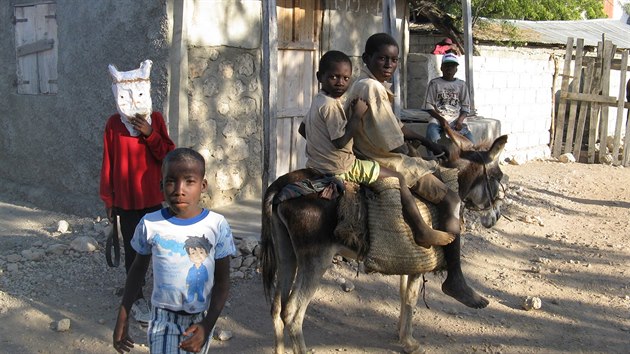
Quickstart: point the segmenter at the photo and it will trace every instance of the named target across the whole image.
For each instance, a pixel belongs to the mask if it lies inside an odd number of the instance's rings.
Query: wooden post
[[[589,116],[589,127],[588,150],[587,157],[588,155],[588,163],[595,163],[595,145],[597,141],[597,131],[599,124],[599,114],[600,108],[599,104],[592,102],[591,104]],[[594,80],[592,87],[591,92],[596,94],[601,91],[601,73],[603,64],[603,51],[604,47],[603,42],[598,42],[597,55],[595,59]]]
[[[604,43],[602,71],[601,78],[602,90],[601,94],[604,96],[609,96],[610,87],[610,79],[611,61],[616,48],[610,40],[605,40]],[[600,147],[598,159],[600,163],[602,156],[606,155],[606,151],[608,130],[608,115],[609,111],[608,106],[604,104],[601,107],[601,115],[599,135]]]
[[[579,162],[580,155],[586,118],[586,114],[589,104],[587,101],[580,101],[579,106],[579,114],[577,122],[577,127],[575,137],[575,142],[573,150],[573,154],[577,161]],[[588,93],[592,93],[591,87],[593,79],[595,63],[589,63],[585,72],[584,91]]]
[[[277,83],[278,61],[277,56],[278,52],[277,45],[277,23],[276,0],[269,0],[263,3],[263,35],[263,54],[262,76],[263,86],[263,176],[262,187],[264,192],[270,183],[276,179],[276,161],[277,145],[276,138],[277,134],[276,130],[277,98]]]
[[[407,108],[407,102],[409,102],[408,81],[408,65],[409,43],[410,34],[409,29],[409,19],[408,17],[410,13],[409,6],[409,2],[405,2],[404,11],[404,15],[402,21],[402,40],[400,45],[401,51],[401,60],[399,63],[398,70],[401,76],[401,85],[402,83],[400,98],[401,96],[401,104],[402,108]]]
[[[185,18],[186,16],[186,6],[187,2],[183,0],[173,0],[171,3],[169,0],[168,9],[172,15],[172,23],[171,44],[169,72],[169,87],[167,104],[165,108],[165,114],[169,128],[169,133],[178,146],[183,147],[188,147],[190,142],[189,136],[188,113],[188,61],[187,34]]]
[[[558,59],[555,54],[551,54],[549,60],[553,60],[554,66],[554,71],[552,81],[551,92],[551,103],[550,116],[551,120],[549,132],[550,132],[550,147],[553,146],[553,140],[555,136],[555,118],[556,112],[555,108],[556,104],[556,85],[558,74]]]
[[[561,154],[562,147],[566,106],[567,100],[562,98],[562,95],[559,101],[558,113],[557,111],[555,129],[555,135],[553,141],[552,152],[552,156],[557,157]],[[570,75],[570,66],[572,58],[573,46],[573,37],[568,37],[565,54],[565,61],[562,75],[561,94],[568,91]]]
[[[580,92],[582,71],[582,57],[583,53],[584,39],[578,38],[577,40],[575,57],[573,75],[573,80],[570,86],[569,90],[573,92]],[[578,101],[574,100],[570,100],[570,105],[567,128],[566,131],[566,136],[563,153],[568,153],[573,151],[573,143],[576,120]],[[577,161],[579,156],[574,155]],[[588,88],[584,91],[588,92]]]
[[[627,50],[622,53],[620,76],[619,95],[618,95],[616,123],[615,132],[612,155],[613,159],[613,164],[618,165],[620,162],[623,163],[623,158],[619,154],[622,127],[626,88],[626,71],[628,60],[628,52]],[[626,140],[629,138],[626,136]]]
[[[627,109],[626,122],[626,129],[624,145],[623,154],[623,166],[627,167],[630,166],[630,108]]]
[[[387,33],[397,40],[398,37],[396,26],[396,4],[395,0],[383,0],[382,5],[382,19],[384,32]],[[392,81],[392,90],[395,94],[394,99],[393,110],[396,116],[400,117],[401,111],[401,99],[400,70],[395,70]]]
[[[469,91],[470,101],[470,110],[471,114],[475,114],[476,112],[474,96],[473,66],[473,54],[472,31],[471,6],[471,0],[462,0],[462,9],[464,28],[464,39],[465,61],[465,71],[466,83]]]

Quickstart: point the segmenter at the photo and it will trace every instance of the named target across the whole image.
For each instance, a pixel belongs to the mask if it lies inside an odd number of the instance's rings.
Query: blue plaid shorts
[[[182,335],[190,325],[200,322],[204,318],[204,313],[186,315],[156,307],[152,307],[152,314],[148,329],[148,341],[151,354],[179,354],[192,353],[179,348],[179,344],[186,338]],[[205,345],[199,353],[206,354],[208,353],[214,330],[213,328]]]

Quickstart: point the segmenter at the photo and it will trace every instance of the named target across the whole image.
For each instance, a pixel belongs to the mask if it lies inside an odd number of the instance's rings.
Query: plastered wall
[[[154,61],[151,75],[154,109],[161,110],[167,91],[166,60],[168,51],[167,20],[164,9],[165,1],[145,0],[120,2],[116,1],[92,1],[56,0],[58,32],[58,93],[54,95],[19,95],[14,84],[17,77],[16,70],[15,32],[11,19],[16,5],[33,4],[39,1],[8,0],[0,2],[0,67],[0,181],[0,190],[10,193],[16,203],[27,202],[44,208],[83,215],[104,215],[104,208],[98,196],[98,187],[102,150],[102,135],[107,117],[116,111],[107,64],[114,64],[121,70],[135,69],[146,58]]]

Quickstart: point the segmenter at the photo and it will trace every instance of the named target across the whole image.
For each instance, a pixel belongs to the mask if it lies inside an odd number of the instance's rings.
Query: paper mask
[[[116,102],[117,109],[122,121],[133,136],[139,135],[139,132],[133,129],[128,119],[138,114],[146,117],[147,121],[151,123],[150,116],[152,109],[152,103],[150,91],[151,86],[150,81],[150,72],[152,64],[152,60],[146,60],[141,63],[140,68],[129,71],[118,71],[116,67],[110,64],[108,67],[113,80],[112,89]]]

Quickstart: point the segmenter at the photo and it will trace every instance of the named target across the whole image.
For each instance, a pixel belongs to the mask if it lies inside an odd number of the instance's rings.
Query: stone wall
[[[189,111],[190,141],[194,149],[200,152],[206,160],[206,176],[209,185],[208,192],[202,200],[209,208],[231,203],[236,199],[257,197],[261,195],[262,177],[262,91],[260,75],[261,65],[260,51],[234,48],[222,46],[218,47],[189,47]]]

